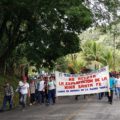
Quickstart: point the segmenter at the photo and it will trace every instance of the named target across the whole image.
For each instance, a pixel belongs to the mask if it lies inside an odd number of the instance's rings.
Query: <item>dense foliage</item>
[[[0,60],[1,66],[0,64],[1,73],[5,67],[5,63],[17,55],[15,53],[14,51],[20,51],[18,50],[20,47],[22,43],[24,47],[23,47],[25,51],[22,50],[24,54],[28,59],[29,61],[33,61],[34,62],[38,65],[49,66],[53,65],[54,62],[58,57],[63,56],[69,53],[73,53],[79,51],[79,39],[77,34],[84,30],[91,25],[92,21],[92,15],[90,11],[87,7],[85,7],[83,3],[85,1],[81,0],[51,0],[53,1],[47,0],[1,0],[0,3]]]

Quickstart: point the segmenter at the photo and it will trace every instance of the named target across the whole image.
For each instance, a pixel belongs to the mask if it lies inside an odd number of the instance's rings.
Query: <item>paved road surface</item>
[[[0,120],[119,120],[120,118],[120,100],[119,100],[116,98],[114,98],[114,103],[111,105],[107,103],[107,98],[103,98],[102,100],[98,100],[96,96],[91,96],[85,100],[84,100],[82,96],[81,96],[78,101],[74,100],[74,97],[61,97],[57,100],[57,104],[55,105],[46,106],[44,105],[36,105],[26,108],[26,110],[24,111],[17,109],[11,111],[0,113]]]

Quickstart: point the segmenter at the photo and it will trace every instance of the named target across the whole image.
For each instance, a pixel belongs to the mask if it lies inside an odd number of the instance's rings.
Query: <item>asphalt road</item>
[[[119,120],[120,118],[120,100],[119,100],[115,97],[113,101],[114,101],[112,105],[108,104],[107,99],[105,96],[102,100],[98,100],[96,96],[89,96],[85,101],[82,96],[80,96],[78,101],[74,100],[74,97],[59,97],[56,104],[54,105],[47,106],[45,105],[36,105],[29,107],[26,108],[25,111],[21,111],[23,110],[17,108],[11,111],[0,113],[0,120]]]

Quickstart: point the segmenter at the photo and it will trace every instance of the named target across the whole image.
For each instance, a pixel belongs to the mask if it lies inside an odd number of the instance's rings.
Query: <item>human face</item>
[[[26,83],[27,80],[25,79],[23,79],[23,83]]]
[[[9,83],[6,83],[6,86],[9,86]]]

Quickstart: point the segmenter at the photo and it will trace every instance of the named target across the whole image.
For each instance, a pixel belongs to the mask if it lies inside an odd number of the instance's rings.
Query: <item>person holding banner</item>
[[[108,94],[108,101],[111,105],[113,101],[113,93],[116,83],[116,81],[113,75],[111,73],[109,74],[110,76],[109,80],[110,86],[110,90]]]

